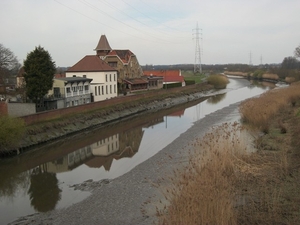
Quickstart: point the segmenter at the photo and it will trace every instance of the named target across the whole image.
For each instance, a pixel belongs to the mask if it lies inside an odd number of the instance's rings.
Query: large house
[[[112,98],[117,96],[117,70],[110,66],[99,57],[95,55],[87,55],[78,62],[73,66],[69,68],[66,72],[66,77],[84,77],[92,79],[91,86],[92,99],[91,100],[96,102]]]
[[[137,86],[140,85],[140,79],[143,75],[143,72],[135,54],[129,50],[121,50],[113,49],[111,48],[105,35],[101,35],[100,39],[95,49],[94,50],[96,51],[96,55],[118,71],[117,76],[118,74],[118,82],[119,90],[121,91],[123,83],[124,84],[125,84],[124,80],[129,80],[134,84],[135,84],[135,80],[137,77]],[[148,86],[144,84],[143,84],[143,86]]]

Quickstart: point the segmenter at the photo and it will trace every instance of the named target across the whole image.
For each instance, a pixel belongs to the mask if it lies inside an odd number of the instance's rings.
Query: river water
[[[113,179],[122,175],[157,153],[187,130],[197,121],[203,119],[207,115],[230,105],[261,94],[275,86],[268,84],[254,85],[243,79],[231,79],[226,89],[204,101],[196,101],[152,114],[143,116],[100,129],[84,132],[57,142],[38,147],[14,158],[0,159],[0,224],[6,224],[15,220],[19,217],[39,212],[46,212],[54,209],[66,207],[79,202],[91,194],[85,191],[75,190],[74,185],[90,180],[98,181],[105,179]]]

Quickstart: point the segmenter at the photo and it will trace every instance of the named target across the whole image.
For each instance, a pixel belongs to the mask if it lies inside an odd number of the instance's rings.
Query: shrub
[[[229,82],[228,78],[227,77],[223,75],[219,75],[215,74],[216,75],[211,75],[207,78],[207,82],[212,85],[214,86],[214,88],[218,89],[222,89],[226,88],[226,87]]]
[[[18,118],[14,118],[7,116],[0,116],[0,152],[14,148],[19,141],[23,134],[25,127],[24,121]]]

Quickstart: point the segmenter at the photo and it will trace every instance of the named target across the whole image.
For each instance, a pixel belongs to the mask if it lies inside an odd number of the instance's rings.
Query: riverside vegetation
[[[165,198],[157,208],[158,224],[245,224],[299,224],[300,218],[300,147],[300,83],[298,82],[286,88],[276,89],[270,91],[257,98],[253,98],[243,102],[240,107],[241,118],[243,123],[223,124],[190,145],[190,159],[183,169],[174,170],[174,175],[168,179],[168,185],[160,186]],[[252,138],[249,146],[249,133]]]

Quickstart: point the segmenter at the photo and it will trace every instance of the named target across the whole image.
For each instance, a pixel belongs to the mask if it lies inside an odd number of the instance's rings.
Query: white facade
[[[93,95],[94,99],[95,102],[117,97],[117,71],[111,71],[91,72],[70,72],[66,71],[66,77],[73,77],[74,75],[77,77],[84,77],[88,78],[93,79],[91,83],[90,84],[90,91]]]
[[[108,137],[97,142],[91,145],[92,153],[95,156],[107,156],[115,152],[119,151],[119,134],[115,134],[115,135]]]

